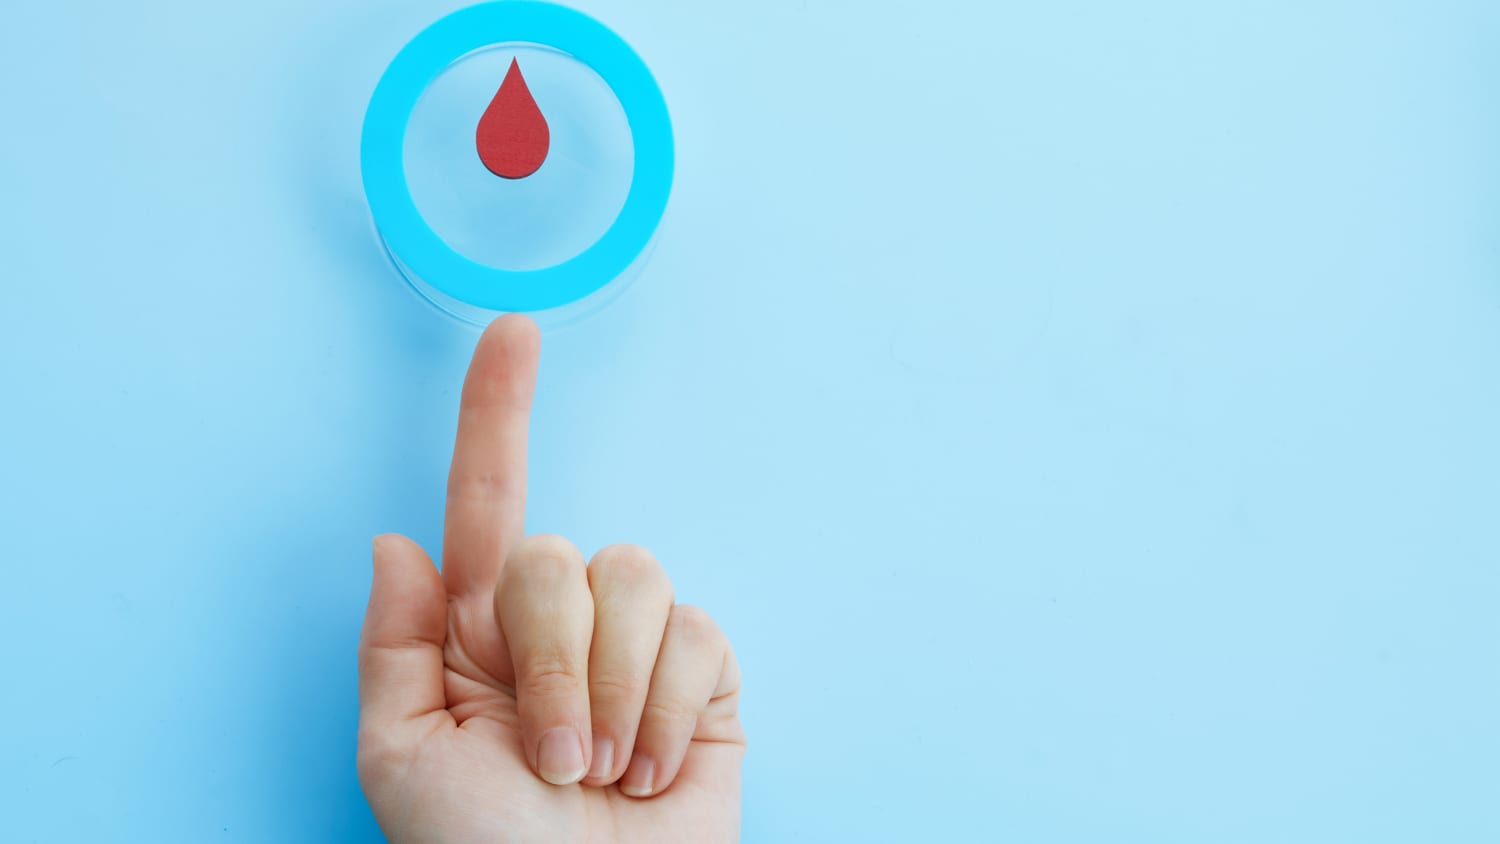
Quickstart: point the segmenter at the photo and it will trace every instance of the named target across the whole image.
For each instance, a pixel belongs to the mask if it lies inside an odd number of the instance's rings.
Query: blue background
[[[568,533],[587,551],[623,539],[653,547],[687,600],[710,607],[736,642],[746,673],[748,841],[1475,842],[1500,840],[1500,185],[1500,6],[1482,2],[677,3],[582,1],[652,64],[673,110],[679,144],[678,184],[654,261],[625,297],[579,326],[547,336],[533,442],[531,529]],[[359,121],[379,73],[405,40],[457,4],[416,0],[107,3],[24,0],[6,5],[0,30],[0,395],[0,524],[3,546],[0,837],[8,841],[378,841],[354,776],[355,642],[368,582],[368,537],[403,530],[436,550],[458,386],[475,334],[415,299],[380,253],[358,182]]]

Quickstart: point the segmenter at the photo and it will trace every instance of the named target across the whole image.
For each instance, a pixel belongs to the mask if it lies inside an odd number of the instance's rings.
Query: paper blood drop
[[[486,168],[496,175],[508,179],[521,179],[535,173],[547,158],[550,142],[550,130],[523,77],[517,62],[514,58],[498,91],[479,121],[476,133],[478,155]]]

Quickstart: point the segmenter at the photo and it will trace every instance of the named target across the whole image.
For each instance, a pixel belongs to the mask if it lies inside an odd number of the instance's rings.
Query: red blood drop
[[[523,77],[517,61],[514,59],[497,93],[479,121],[476,133],[476,141],[479,157],[488,170],[498,176],[509,179],[520,179],[535,173],[547,158],[550,141],[550,130]]]

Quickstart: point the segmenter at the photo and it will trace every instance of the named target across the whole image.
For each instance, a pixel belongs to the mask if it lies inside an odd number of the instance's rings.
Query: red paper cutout
[[[550,130],[523,77],[517,61],[514,59],[497,93],[479,121],[476,133],[476,144],[481,162],[495,175],[509,179],[521,179],[535,173],[546,159],[550,144]]]

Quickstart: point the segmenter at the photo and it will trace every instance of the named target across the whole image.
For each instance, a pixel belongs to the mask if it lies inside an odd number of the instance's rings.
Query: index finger
[[[524,535],[527,435],[539,356],[540,336],[535,323],[523,315],[509,314],[494,320],[479,339],[463,388],[455,448],[448,481],[442,573],[450,595],[493,593],[509,545]]]

